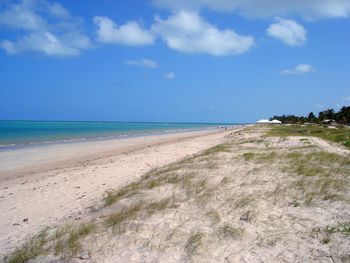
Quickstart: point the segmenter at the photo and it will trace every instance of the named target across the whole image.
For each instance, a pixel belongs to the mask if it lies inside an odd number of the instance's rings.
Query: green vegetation
[[[281,136],[279,137],[287,136],[312,136],[317,137],[333,142],[339,143],[345,146],[350,148],[350,129],[346,127],[339,127],[335,129],[331,129],[324,126],[312,125],[303,126],[301,125],[293,125],[289,126],[277,126],[273,127],[268,131],[267,136]]]
[[[185,252],[186,252],[188,256],[192,256],[201,246],[203,242],[204,234],[200,232],[196,232],[196,233],[191,234],[187,241],[185,245]]]
[[[194,183],[190,180],[194,177],[194,174],[188,173],[184,175],[180,175],[175,172],[185,168],[190,168],[194,167],[193,161],[205,157],[212,156],[218,153],[225,152],[229,152],[231,146],[228,144],[220,144],[209,149],[195,156],[184,159],[180,161],[161,168],[155,169],[152,170],[143,176],[139,181],[131,183],[117,190],[113,191],[114,190],[108,191],[106,196],[104,199],[105,206],[109,206],[118,201],[124,198],[132,196],[137,194],[142,191],[147,189],[151,189],[167,184],[178,184],[185,188],[196,188],[195,192],[198,193],[205,187],[203,179],[201,183]],[[202,164],[200,165],[208,169],[216,168],[216,165],[211,160],[206,160],[206,165]]]
[[[325,227],[318,227],[313,229],[312,232],[312,236],[316,237],[320,234],[323,235],[323,238],[321,239],[321,243],[325,244],[329,244],[327,243],[331,242],[331,235],[335,234],[339,234],[343,235],[350,236],[350,221],[346,221],[348,222],[342,222],[344,223],[339,222],[335,225],[331,226],[332,225],[328,225]]]
[[[253,160],[262,163],[267,163],[270,161],[274,160],[277,156],[276,152],[264,152],[258,153],[249,152],[245,153],[241,156],[243,157],[245,161]]]
[[[242,155],[243,157],[246,161],[249,160],[253,159],[253,158],[255,154],[251,152],[247,152]]]
[[[163,251],[173,245],[173,240],[168,241],[170,237],[180,238],[186,256],[191,260],[193,256],[210,246],[209,241],[241,240],[243,235],[248,234],[242,226],[249,227],[261,221],[260,200],[268,201],[270,205],[287,205],[299,210],[301,206],[315,202],[344,200],[344,194],[349,184],[348,177],[350,170],[350,159],[346,156],[320,151],[310,151],[308,147],[292,148],[287,151],[281,151],[277,148],[269,148],[261,144],[253,152],[251,146],[247,147],[246,152],[239,145],[239,152],[233,157],[224,153],[230,152],[234,145],[228,143],[213,147],[199,154],[161,168],[151,170],[135,182],[126,185],[118,189],[107,192],[103,205],[94,212],[98,217],[91,223],[64,226],[54,231],[47,231],[27,242],[13,253],[6,262],[25,262],[40,255],[53,254],[67,260],[76,256],[92,241],[88,236],[100,229],[98,233],[112,235],[118,240],[116,235],[132,229],[134,235],[148,226],[148,221],[143,225],[142,220],[152,217],[159,217],[161,213],[172,212],[175,219],[181,217],[179,224],[171,228],[165,239],[162,233],[152,229],[152,237],[147,240],[142,240],[149,248]],[[250,176],[244,182],[236,180],[235,170],[223,169],[216,173],[211,168],[233,160],[243,162],[252,162],[249,167],[259,168],[261,172],[270,171],[262,178]],[[309,135],[321,137],[330,132],[339,131],[320,127],[295,126],[275,127],[268,134],[272,136]],[[181,209],[194,210],[204,224],[205,234],[196,228],[183,228],[181,226],[193,218],[183,216]],[[324,238],[319,242],[330,243],[330,234],[335,233],[349,234],[350,223],[343,224],[322,229]],[[259,191],[248,187],[254,187],[260,184]],[[182,208],[173,212],[170,208]],[[279,170],[270,173],[271,168]],[[158,200],[158,196],[165,196],[163,199]],[[237,182],[240,188],[238,192]],[[235,213],[235,217],[230,216]]]
[[[6,263],[24,263],[30,260],[35,258],[40,255],[46,254],[46,250],[45,246],[47,243],[47,231],[45,230],[38,235],[28,240],[20,247],[16,249],[13,253],[9,255],[8,259],[5,260]]]
[[[336,201],[343,200],[346,189],[349,187],[350,158],[339,154],[320,151],[307,152],[299,150],[295,150],[285,153],[278,154],[274,151],[268,152],[253,153],[249,152],[243,154],[243,159],[253,161],[258,164],[270,165],[273,161],[278,166],[281,171],[293,176],[290,183],[277,186],[276,189],[267,193],[268,196],[273,198],[273,202],[275,205],[278,201],[283,200],[287,192],[293,192],[293,201],[288,204],[296,207],[302,204],[309,205],[316,200],[321,200]],[[246,196],[234,201],[234,208],[243,208],[254,202],[254,198]]]
[[[235,239],[237,240],[241,238],[244,232],[245,231],[241,228],[235,228],[228,224],[225,224],[225,225],[221,227],[218,229],[218,233],[219,237],[221,237],[227,239]]]
[[[225,152],[230,152],[230,150],[231,146],[228,144],[221,144],[216,146],[215,146],[211,148],[210,148],[203,153],[202,156],[211,155],[216,153]]]
[[[214,210],[211,210],[205,214],[207,215],[205,216],[209,217],[212,223],[215,224],[219,223],[221,221],[220,214],[219,215],[218,211]]]
[[[350,235],[350,221],[342,223],[339,222],[336,226],[328,226],[324,228],[324,231],[329,234],[338,233],[340,233],[346,235]]]
[[[316,152],[305,153],[297,152],[288,153],[285,157],[281,155],[281,159],[286,158],[286,164],[282,170],[299,176],[292,183],[292,189],[295,189],[299,191],[299,199],[304,200],[304,204],[308,205],[315,199],[334,201],[341,200],[343,195],[349,184],[347,178],[348,173],[350,169],[350,159],[347,157],[332,153],[320,151]],[[299,204],[298,200],[294,201]]]
[[[329,109],[319,112],[318,117],[316,117],[314,113],[310,112],[307,117],[302,116],[288,115],[277,116],[273,116],[270,120],[275,119],[282,121],[284,123],[320,123],[324,122],[327,123],[334,122],[345,125],[350,125],[350,106],[346,107],[344,106],[337,112],[336,113],[334,109]]]
[[[25,242],[22,246],[18,248],[11,254],[8,257],[5,261],[7,263],[24,263],[41,255],[45,255],[52,251],[53,251],[55,255],[60,256],[64,258],[68,258],[73,256],[77,254],[81,248],[81,239],[86,236],[90,234],[96,230],[96,225],[92,223],[85,223],[78,225],[74,226],[70,225],[66,225],[58,229],[52,234],[48,234],[48,228],[40,232],[39,235],[33,237]]]

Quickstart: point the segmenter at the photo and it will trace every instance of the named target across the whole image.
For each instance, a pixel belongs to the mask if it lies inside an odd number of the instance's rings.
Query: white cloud
[[[57,36],[49,32],[38,32],[34,33],[30,33],[19,39],[15,43],[7,40],[0,42],[0,47],[6,50],[6,52],[10,54],[14,54],[26,51],[35,51],[43,53],[49,56],[75,56],[79,54],[81,49],[85,45],[87,49],[89,46],[89,40],[85,39],[81,35],[80,39],[74,39],[70,36],[66,36],[58,38]],[[69,43],[69,45],[66,44]]]
[[[15,54],[30,51],[41,53],[50,56],[75,56],[80,54],[81,50],[93,47],[90,40],[83,32],[81,20],[70,15],[68,11],[59,3],[54,3],[44,0],[22,0],[15,3],[13,2],[4,5],[0,12],[0,26],[6,27],[15,31],[18,35],[15,40],[4,40],[0,41],[0,47],[4,49],[8,54]]]
[[[301,74],[305,74],[313,72],[316,70],[314,67],[308,64],[300,64],[291,69],[286,69],[280,72],[284,75],[290,75]]]
[[[343,100],[350,101],[350,96],[346,96],[342,98],[345,99]]]
[[[164,0],[152,0],[153,4],[159,7],[174,11],[184,10],[197,11],[204,9],[208,9],[216,11],[229,12],[236,12],[244,16],[257,17],[269,17],[291,15],[299,15],[308,18],[344,17],[350,17],[350,0],[214,0]]]
[[[158,63],[155,61],[147,59],[143,59],[139,60],[128,60],[124,62],[127,64],[133,66],[138,66],[151,68],[155,68],[159,67]]]
[[[167,20],[163,20],[156,16],[156,21],[152,27],[153,32],[161,36],[161,37],[166,43],[168,47],[185,53],[207,53],[213,55],[221,55],[240,54],[249,50],[254,44],[254,39],[249,36],[242,36],[229,29],[224,30],[220,30],[206,21],[196,13],[190,12],[182,11],[170,16]]]
[[[293,20],[285,19],[277,17],[276,22],[272,24],[268,27],[266,31],[269,36],[274,37],[284,42],[285,44],[293,46],[298,46],[302,45],[306,42],[307,38],[307,33],[303,26],[299,24]]]
[[[123,25],[117,25],[114,21],[107,17],[96,16],[93,20],[98,27],[97,33],[98,41],[103,43],[118,44],[122,44],[132,46],[146,45],[153,44],[155,38],[153,34],[149,31],[142,28],[137,22],[133,21],[127,23]]]
[[[176,76],[175,73],[171,72],[169,72],[165,74],[164,77],[166,79],[175,79]]]

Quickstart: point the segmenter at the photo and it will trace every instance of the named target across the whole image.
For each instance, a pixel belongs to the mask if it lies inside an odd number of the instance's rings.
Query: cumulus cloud
[[[103,43],[118,44],[122,44],[132,46],[136,46],[153,44],[155,38],[153,34],[149,31],[142,28],[140,24],[134,21],[129,22],[123,25],[117,25],[114,21],[107,17],[96,16],[93,20],[98,27],[97,33],[98,41]]]
[[[3,5],[0,11],[0,26],[13,30],[18,34],[16,39],[10,40],[8,39],[0,41],[0,47],[5,50],[8,54],[15,54],[30,51],[41,53],[50,56],[75,56],[80,54],[81,50],[87,49],[92,47],[91,41],[84,33],[82,22],[79,18],[73,17],[60,3],[54,3],[44,0],[20,0],[22,1],[10,2]]]
[[[298,46],[302,45],[306,42],[307,38],[307,32],[302,25],[299,24],[293,20],[287,19],[285,19],[277,17],[276,22],[272,24],[268,27],[266,31],[269,36],[274,37],[280,40],[286,44],[292,46]]]
[[[350,16],[350,0],[277,0],[229,0],[175,0],[152,0],[153,4],[161,8],[165,8],[169,10],[176,11],[183,10],[198,11],[202,9],[207,9],[225,12],[235,12],[245,16],[256,17],[266,17],[283,16],[292,14],[296,14],[308,18],[346,17]]]
[[[153,32],[158,35],[164,40],[168,47],[185,53],[207,53],[213,55],[223,55],[240,54],[249,50],[254,44],[254,39],[250,36],[243,36],[236,33],[232,29],[220,30],[206,21],[196,13],[193,12],[181,11],[163,20],[156,16],[156,21],[152,27]]]
[[[143,59],[139,60],[128,60],[124,62],[128,65],[134,66],[138,66],[150,68],[155,68],[159,67],[158,63],[156,61],[147,59]]]
[[[281,74],[286,75],[305,74],[310,73],[315,71],[316,69],[312,66],[308,64],[300,64],[291,69],[286,69],[282,71],[281,70]]]
[[[169,72],[165,74],[164,77],[166,79],[175,79],[176,76],[174,72]]]

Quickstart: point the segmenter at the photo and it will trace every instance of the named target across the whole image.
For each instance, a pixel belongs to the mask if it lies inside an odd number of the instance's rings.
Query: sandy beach
[[[54,145],[42,148],[21,150],[28,154],[21,161],[15,160],[19,153],[8,152],[13,160],[1,177],[0,205],[2,213],[0,235],[0,246],[3,255],[11,255],[6,262],[56,263],[69,262],[111,263],[116,262],[226,262],[230,263],[277,262],[349,262],[350,200],[349,186],[350,150],[338,144],[318,137],[302,135],[283,135],[290,131],[290,127],[247,126],[237,129],[183,133],[74,145]],[[335,130],[319,127],[322,133]],[[73,152],[79,156],[72,163]],[[28,162],[33,162],[32,171]]]
[[[101,200],[108,189],[114,189],[137,179],[149,170],[166,165],[223,142],[225,136],[233,131],[211,130],[205,131],[185,132],[139,137],[124,139],[53,145],[20,149],[0,152],[0,210],[2,214],[0,218],[0,250],[3,254],[19,246],[25,237],[35,234],[45,226],[51,226],[68,219],[79,220],[90,208]]]

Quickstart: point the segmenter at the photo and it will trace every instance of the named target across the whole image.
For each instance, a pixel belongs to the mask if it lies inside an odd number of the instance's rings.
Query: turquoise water
[[[205,124],[185,123],[148,123],[104,122],[69,122],[37,121],[0,121],[0,147],[8,147],[41,144],[64,142],[68,142],[84,140],[90,140],[114,138],[120,138],[128,136],[135,136],[188,130],[214,128],[223,124]]]

